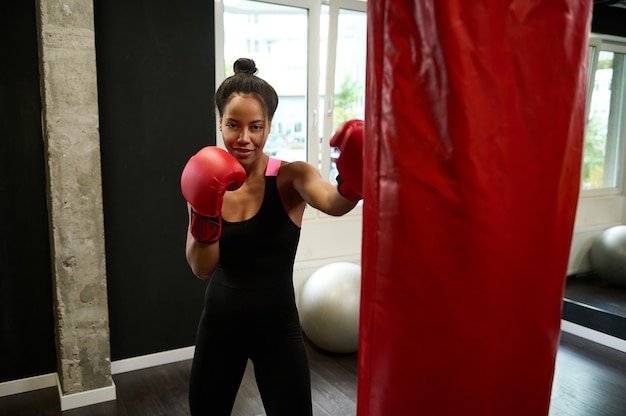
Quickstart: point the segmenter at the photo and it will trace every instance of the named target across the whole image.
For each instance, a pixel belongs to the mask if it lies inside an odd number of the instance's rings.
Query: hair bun
[[[235,74],[242,73],[253,75],[257,72],[256,64],[252,59],[248,58],[238,58],[233,65],[234,72]]]

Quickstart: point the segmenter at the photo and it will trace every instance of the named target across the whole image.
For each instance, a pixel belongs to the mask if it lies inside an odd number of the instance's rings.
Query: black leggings
[[[310,376],[307,354],[304,345],[293,294],[293,287],[289,285],[264,289],[246,290],[231,288],[212,280],[207,288],[204,310],[199,323],[195,351],[191,373],[189,399],[191,414],[195,416],[230,416],[248,360],[252,360],[256,380],[267,416],[312,416]]]

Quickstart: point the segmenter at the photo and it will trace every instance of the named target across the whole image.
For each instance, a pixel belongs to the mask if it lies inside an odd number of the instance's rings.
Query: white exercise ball
[[[602,232],[593,243],[590,249],[589,257],[592,268],[595,275],[609,283],[620,286],[626,287],[626,225],[617,225],[609,228]]]
[[[349,353],[356,352],[358,348],[359,314],[360,302],[361,268],[358,264],[344,262],[338,262],[329,264],[318,269],[305,281],[300,294],[299,309],[302,328],[307,337],[317,346],[328,351],[338,353]]]

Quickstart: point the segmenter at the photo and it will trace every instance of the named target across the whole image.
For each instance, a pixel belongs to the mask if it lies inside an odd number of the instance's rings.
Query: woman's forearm
[[[208,244],[199,243],[192,237],[190,232],[188,232],[186,246],[186,259],[193,272],[199,279],[206,280],[210,278],[217,264],[219,257],[219,242]]]

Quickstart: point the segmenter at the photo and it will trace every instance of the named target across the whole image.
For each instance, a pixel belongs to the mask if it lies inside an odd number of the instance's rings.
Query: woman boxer
[[[295,304],[292,274],[305,204],[331,215],[338,216],[349,212],[361,198],[362,158],[362,122],[354,120],[341,127],[330,143],[342,150],[337,162],[339,174],[347,179],[334,186],[324,180],[316,169],[306,162],[298,161],[289,163],[268,157],[263,153],[279,98],[273,87],[256,75],[255,62],[249,59],[238,59],[234,65],[235,74],[219,85],[215,99],[219,117],[219,128],[227,151],[214,147],[206,147],[191,158],[185,167],[181,180],[182,191],[188,203],[189,219],[186,248],[187,261],[195,275],[201,279],[210,279],[206,291],[204,308],[199,324],[190,381],[189,403],[192,415],[230,415],[248,360],[252,360],[256,380],[267,415],[312,415],[309,367]]]

